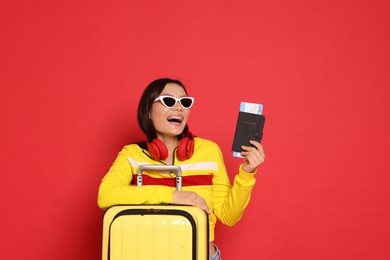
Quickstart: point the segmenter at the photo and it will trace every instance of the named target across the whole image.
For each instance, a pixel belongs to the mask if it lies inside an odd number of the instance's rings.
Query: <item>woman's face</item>
[[[167,137],[175,137],[182,133],[187,123],[188,118],[190,113],[190,109],[184,109],[178,101],[172,108],[167,108],[159,101],[155,101],[152,106],[150,113],[150,118],[153,123],[159,138],[163,139]],[[187,94],[181,86],[174,83],[168,83],[160,94],[160,96],[171,96],[175,98],[185,97]]]

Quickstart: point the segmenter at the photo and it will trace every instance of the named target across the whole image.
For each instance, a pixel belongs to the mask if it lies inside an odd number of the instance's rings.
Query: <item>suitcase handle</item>
[[[179,165],[151,165],[145,164],[139,166],[137,172],[137,186],[140,187],[142,186],[142,173],[144,170],[161,171],[159,172],[165,171],[169,171],[169,173],[174,172],[176,173],[176,189],[179,191],[183,190],[182,189],[182,171]]]

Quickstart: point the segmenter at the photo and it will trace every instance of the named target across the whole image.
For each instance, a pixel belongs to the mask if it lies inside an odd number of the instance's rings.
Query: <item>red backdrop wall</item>
[[[136,108],[141,92],[148,83],[158,77],[168,76],[182,80],[196,100],[189,123],[194,133],[219,143],[223,151],[230,177],[234,176],[241,161],[231,156],[230,150],[240,100],[264,103],[264,113],[267,117],[263,142],[267,158],[259,173],[251,202],[242,220],[232,228],[217,225],[217,242],[222,251],[224,260],[235,259],[389,259],[390,219],[389,111],[390,26],[388,1],[287,1],[156,1],[7,1],[1,1],[0,16],[1,39],[0,43],[1,185],[1,259],[100,259],[102,212],[96,205],[97,187],[122,146],[143,138],[135,121]]]

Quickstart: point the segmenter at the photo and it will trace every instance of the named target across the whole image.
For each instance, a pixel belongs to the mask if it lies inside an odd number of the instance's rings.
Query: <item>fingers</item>
[[[176,204],[190,205],[198,207],[204,210],[209,214],[211,214],[211,211],[208,206],[205,200],[200,196],[197,193],[188,191],[174,191],[173,196],[173,203]]]
[[[211,212],[207,205],[206,201],[201,197],[201,196],[197,195],[196,196],[193,200],[193,204],[191,205],[196,206],[202,209],[208,213],[209,214],[211,214]]]
[[[250,143],[255,147],[249,146],[242,146],[243,152],[240,154],[245,157],[243,165],[243,170],[247,172],[251,173],[255,172],[257,168],[260,164],[264,162],[265,158],[265,155],[263,147],[259,142],[251,140]]]
[[[250,143],[256,147],[248,146],[244,146],[240,147],[243,149],[242,155],[248,157],[246,156],[259,159],[260,161],[264,161],[265,157],[265,155],[263,147],[259,142],[253,141],[251,139]]]

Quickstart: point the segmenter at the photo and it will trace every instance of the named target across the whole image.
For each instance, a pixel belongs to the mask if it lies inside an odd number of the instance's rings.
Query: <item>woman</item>
[[[231,186],[221,152],[217,144],[208,140],[192,136],[188,129],[187,122],[194,99],[188,96],[186,89],[180,81],[166,78],[153,81],[144,91],[138,107],[138,124],[146,136],[147,142],[125,146],[119,154],[109,171],[103,179],[99,188],[98,205],[104,209],[116,204],[150,204],[167,203],[191,205],[201,208],[209,214],[210,232],[210,242],[209,251],[210,259],[221,259],[219,249],[213,244],[214,238],[214,229],[217,219],[227,225],[232,226],[240,219],[248,203],[255,181],[254,175],[265,157],[262,145],[255,141],[250,141],[253,146],[242,146],[244,159]],[[133,176],[137,171],[138,165],[145,164],[157,164],[178,165],[182,167],[183,183],[182,191],[175,190],[174,183],[167,185],[163,178],[148,177],[149,185],[137,187]]]

